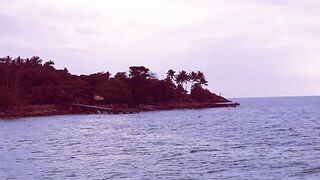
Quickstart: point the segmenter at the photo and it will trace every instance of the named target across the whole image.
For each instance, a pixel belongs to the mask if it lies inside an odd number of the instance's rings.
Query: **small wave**
[[[288,129],[281,128],[279,129],[275,129],[276,132],[282,132],[290,130]]]
[[[281,116],[270,116],[270,119],[277,119],[281,118]]]
[[[72,173],[73,174],[69,174],[64,177],[68,178],[76,178],[78,176],[76,174]]]
[[[86,127],[84,128],[79,128],[82,130],[92,130],[93,128]]]
[[[13,151],[17,149],[18,148],[13,147],[8,149],[10,150],[8,151]]]
[[[214,149],[193,149],[195,150],[191,150],[190,153],[194,153],[203,152],[215,152],[220,151],[222,150]]]
[[[320,151],[320,147],[314,147],[315,152],[316,151]]]
[[[304,170],[300,173],[297,175],[301,176],[305,176],[317,174],[320,174],[320,166],[318,167],[316,167],[308,168]]]
[[[80,145],[82,143],[80,142],[74,142],[66,144],[66,146],[71,146]]]
[[[232,148],[234,149],[243,149],[247,147],[243,145],[242,145],[237,145]]]
[[[227,171],[227,169],[215,169],[217,170],[212,170],[208,171],[209,174],[213,174]]]
[[[42,151],[33,151],[30,153],[35,154],[40,154],[45,152]]]
[[[30,142],[32,140],[24,139],[20,139],[22,140],[17,140],[17,143]]]

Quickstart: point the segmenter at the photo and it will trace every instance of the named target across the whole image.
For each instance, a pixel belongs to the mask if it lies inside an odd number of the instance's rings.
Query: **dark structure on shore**
[[[8,56],[0,59],[0,107],[1,111],[16,106],[56,104],[71,104],[76,103],[90,105],[113,105],[122,108],[135,108],[144,105],[148,105],[155,106],[176,103],[220,103],[231,102],[226,99],[211,92],[203,87],[207,85],[206,77],[201,71],[187,73],[183,70],[177,73],[172,70],[168,70],[166,79],[159,79],[147,68],[143,66],[133,66],[129,68],[129,72],[118,72],[113,76],[108,72],[101,72],[88,75],[72,75],[66,68],[61,70],[55,69],[53,61],[44,62],[38,57],[33,57],[25,59],[19,57],[15,58]],[[190,85],[190,89],[186,89],[188,82]]]

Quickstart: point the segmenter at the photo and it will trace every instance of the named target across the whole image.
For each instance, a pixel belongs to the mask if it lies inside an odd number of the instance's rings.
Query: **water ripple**
[[[21,119],[17,121],[0,121],[0,179],[143,179],[320,179],[320,121],[319,105],[314,106],[272,105],[260,107],[256,104],[255,106],[245,106],[241,108],[152,112],[133,115],[110,116],[102,115],[45,117]]]

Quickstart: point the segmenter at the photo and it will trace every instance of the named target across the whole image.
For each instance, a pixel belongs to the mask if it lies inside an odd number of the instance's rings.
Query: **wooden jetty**
[[[106,107],[94,105],[89,105],[77,103],[67,104],[64,105],[68,105],[71,111],[76,112],[92,114],[134,114],[138,113],[142,111],[151,111],[160,110],[181,109],[192,109],[213,108],[234,107],[236,107],[240,105],[240,104],[236,102],[226,102],[222,103],[213,103],[191,104],[193,103],[185,104],[181,104],[170,106],[171,105],[163,106],[141,106],[138,108],[113,107]]]
[[[98,106],[93,105],[89,105],[73,103],[69,105],[72,107],[79,108],[85,111],[98,114],[134,114],[139,113],[139,110],[130,108],[113,108]]]
[[[226,107],[235,107],[240,106],[240,103],[236,102],[226,102],[224,103],[216,103],[211,105],[210,107],[215,108],[216,108],[223,107],[221,108]]]

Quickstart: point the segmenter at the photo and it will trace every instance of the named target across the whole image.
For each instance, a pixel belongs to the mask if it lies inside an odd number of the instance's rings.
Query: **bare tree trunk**
[[[192,88],[194,84],[194,81],[191,82],[190,90],[190,94],[191,94]]]
[[[9,67],[7,67],[6,76],[6,86],[9,90]]]
[[[15,78],[15,92],[18,93],[19,91],[20,78],[20,74],[18,71]]]
[[[185,85],[185,89],[187,92],[188,94],[187,83],[186,81]]]

